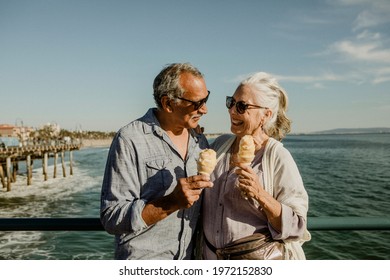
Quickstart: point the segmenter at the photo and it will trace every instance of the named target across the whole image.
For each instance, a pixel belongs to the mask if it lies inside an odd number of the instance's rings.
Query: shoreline
[[[110,147],[111,144],[113,139],[111,138],[107,138],[109,139],[82,139],[82,143],[81,148],[87,148],[104,147]]]

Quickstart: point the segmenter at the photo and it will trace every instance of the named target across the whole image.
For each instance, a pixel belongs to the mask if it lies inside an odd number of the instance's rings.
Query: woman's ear
[[[273,113],[272,112],[270,109],[266,109],[265,116],[267,120],[271,118]]]

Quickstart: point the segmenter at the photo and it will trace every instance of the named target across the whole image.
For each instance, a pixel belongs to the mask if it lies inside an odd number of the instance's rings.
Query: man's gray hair
[[[180,79],[180,75],[185,72],[193,75],[196,77],[203,78],[203,74],[195,67],[189,63],[172,63],[163,68],[163,70],[158,74],[154,80],[153,87],[153,94],[156,105],[158,109],[162,109],[161,99],[163,96],[167,96],[172,100],[178,97],[182,97],[184,91],[180,85],[179,81]]]

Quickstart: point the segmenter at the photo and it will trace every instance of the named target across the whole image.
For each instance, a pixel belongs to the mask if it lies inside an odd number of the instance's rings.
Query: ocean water
[[[108,152],[108,148],[90,148],[73,152],[73,175],[69,176],[69,162],[66,160],[66,167],[67,177],[63,178],[61,164],[57,165],[57,178],[53,180],[53,166],[49,164],[49,179],[44,182],[39,160],[33,163],[37,168],[33,173],[33,185],[27,186],[25,174],[19,175],[16,183],[12,184],[11,192],[0,191],[0,217],[54,217],[58,218],[71,217],[77,218],[86,217],[99,217],[100,197],[100,191],[103,173]],[[18,231],[14,232],[0,232],[0,259],[32,259],[36,260],[45,259],[59,259],[63,260],[76,259],[90,260],[101,259],[113,259],[113,237],[103,231],[74,232],[70,231],[66,232],[52,231],[45,232],[31,231]],[[23,173],[24,167],[20,164],[19,171]],[[69,160],[67,153],[65,158]]]
[[[352,216],[373,217],[390,215],[390,134],[364,134],[360,135],[315,135],[289,136],[283,142],[286,148],[290,151],[297,163],[309,195],[309,217],[334,216]],[[11,192],[0,191],[0,217],[99,217],[100,185],[109,148],[91,148],[73,152],[73,162],[74,176],[69,176],[69,167],[67,171],[67,177],[63,179],[60,167],[56,179],[43,180],[42,169],[35,163],[32,186],[26,186],[25,167],[20,166],[17,182],[13,184]],[[113,237],[105,232],[56,232],[21,231],[13,232],[0,232],[0,259],[113,259]],[[312,240],[303,245],[308,259],[326,260],[349,259],[353,260],[364,259],[390,259],[390,231],[312,231]],[[49,176],[53,175],[52,164],[49,168]]]
[[[285,147],[290,150],[300,170],[304,183],[309,195],[309,217],[334,216],[373,217],[390,217],[390,134],[360,134],[358,135],[319,135],[289,136],[284,143]],[[312,231],[312,240],[303,246],[308,259],[390,259],[390,230],[384,231]]]

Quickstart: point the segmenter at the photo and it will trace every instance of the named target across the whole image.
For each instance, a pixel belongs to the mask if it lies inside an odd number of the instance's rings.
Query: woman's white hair
[[[270,74],[263,72],[258,72],[253,74],[241,82],[240,85],[250,86],[255,93],[260,105],[271,109],[272,115],[268,122],[264,124],[263,128],[266,134],[276,139],[281,140],[290,132],[291,126],[291,122],[286,115],[288,104],[288,97],[285,91],[278,83],[276,79]]]

